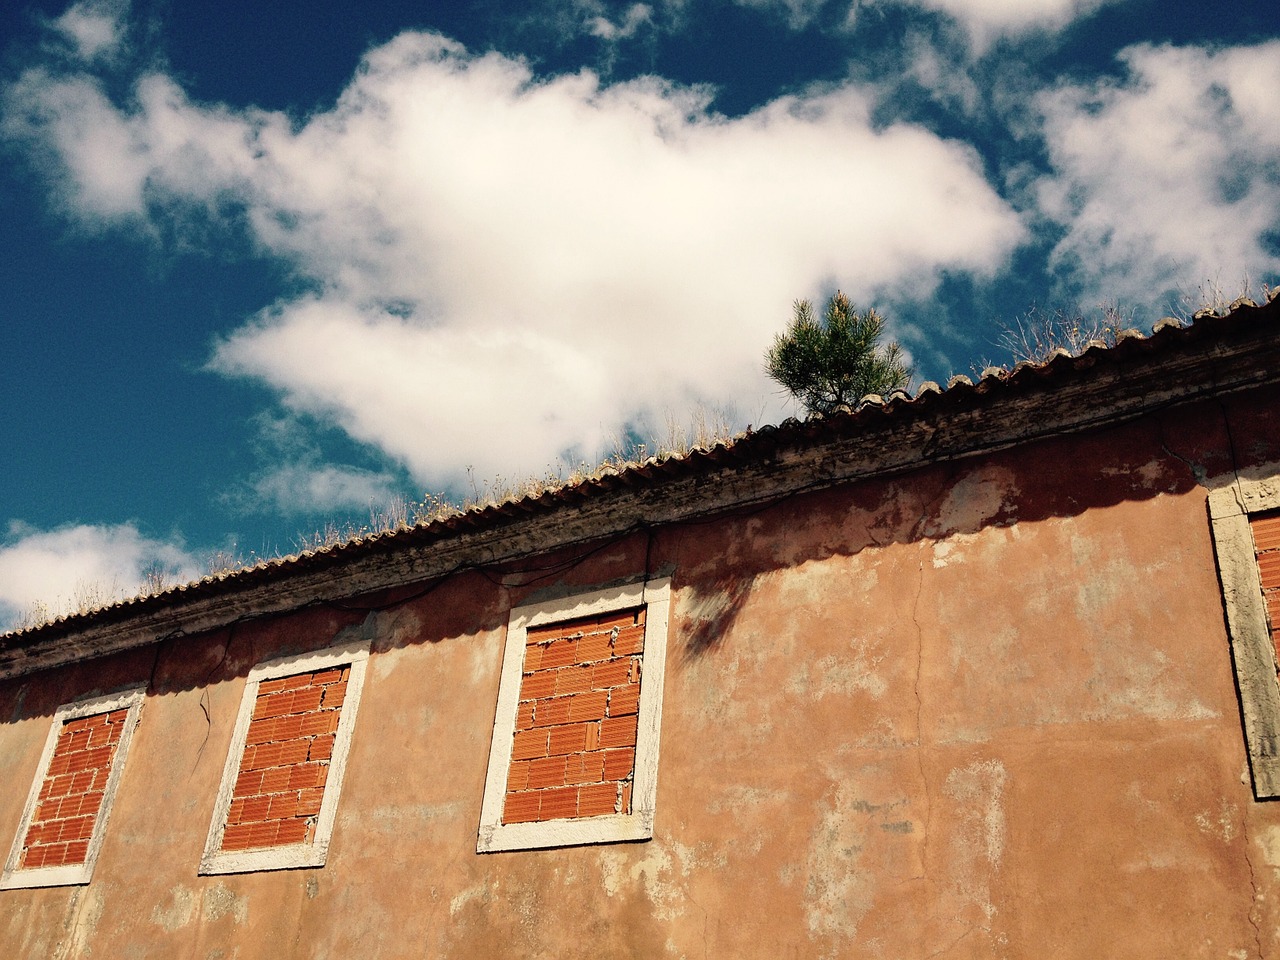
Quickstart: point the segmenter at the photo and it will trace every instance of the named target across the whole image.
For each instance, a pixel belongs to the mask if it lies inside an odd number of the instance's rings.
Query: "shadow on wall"
[[[797,494],[753,508],[596,543],[485,570],[467,570],[433,581],[295,610],[281,616],[245,621],[214,633],[172,636],[150,647],[76,664],[58,671],[56,684],[42,673],[0,686],[0,723],[54,713],[60,704],[147,678],[149,694],[164,695],[244,677],[261,659],[324,647],[342,630],[360,624],[371,611],[394,611],[381,625],[374,652],[505,630],[510,605],[544,590],[572,592],[647,570],[672,569],[679,598],[673,616],[681,656],[687,663],[720,650],[761,576],[836,556],[853,556],[866,549],[976,533],[982,529],[1068,517],[1124,502],[1188,493],[1209,479],[1258,463],[1280,460],[1280,443],[1257,439],[1280,437],[1280,415],[1266,397],[1206,402],[1090,434],[1040,440],[969,460],[924,467],[905,474]],[[1236,442],[1246,449],[1249,463],[1234,463]]]
[[[1280,413],[1263,397],[1224,403],[1206,402],[1090,434],[1040,440],[986,456],[919,469],[907,474],[797,495],[720,519],[709,529],[705,520],[665,530],[655,556],[674,561],[682,603],[676,613],[683,660],[690,662],[715,652],[724,644],[760,577],[838,556],[852,557],[865,550],[975,534],[982,530],[1066,518],[1128,502],[1145,501],[1161,495],[1184,495],[1255,463],[1280,460],[1280,443],[1257,438],[1280,438]],[[1249,437],[1246,463],[1237,462],[1236,442]]]

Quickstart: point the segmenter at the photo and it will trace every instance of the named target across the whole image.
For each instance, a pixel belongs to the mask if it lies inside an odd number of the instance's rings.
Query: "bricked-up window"
[[[1250,516],[1249,521],[1260,575],[1261,587],[1273,648],[1280,657],[1280,512]]]
[[[275,660],[257,666],[249,675],[201,867],[201,873],[229,873],[323,865],[333,826],[345,762],[353,728],[370,643],[363,641],[306,655]]]
[[[662,579],[514,609],[510,617],[478,844],[480,852],[646,839],[652,836],[670,580]]]
[[[1211,526],[1223,597],[1255,795],[1260,798],[1280,797],[1280,684],[1277,680],[1277,656],[1280,621],[1280,473],[1271,472],[1260,477],[1236,477],[1208,494]]]
[[[125,759],[144,695],[144,688],[135,687],[116,694],[67,704],[57,710],[13,846],[0,881],[0,888],[88,884],[105,835],[110,808],[123,771]]]

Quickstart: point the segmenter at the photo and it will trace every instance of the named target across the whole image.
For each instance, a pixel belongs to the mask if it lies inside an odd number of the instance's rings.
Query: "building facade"
[[[1280,595],[1280,300],[1084,352],[862,404],[855,410],[758,431],[725,445],[428,525],[323,550],[0,638],[0,957],[395,958],[915,958],[1280,957],[1280,687],[1270,626]]]

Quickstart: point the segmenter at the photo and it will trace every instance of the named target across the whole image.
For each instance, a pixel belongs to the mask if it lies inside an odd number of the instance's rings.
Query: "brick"
[[[84,788],[82,792],[97,791],[101,791],[105,790],[107,781],[109,776],[109,768],[103,767],[94,772],[91,785]]]
[[[531,759],[547,755],[548,731],[543,729],[526,731],[515,734],[512,753],[512,760]]]
[[[305,817],[284,821],[280,825],[275,844],[281,846],[303,843],[308,839],[311,831],[311,825]]]
[[[279,829],[279,823],[275,821],[265,821],[249,824],[249,835],[250,845],[256,847],[274,845]]]
[[[607,718],[601,722],[600,741],[600,746],[607,748],[629,746],[634,746],[636,742],[637,717],[635,715],[616,718]]]
[[[584,665],[564,668],[555,672],[555,695],[563,695],[584,692],[590,689],[593,670],[592,666]]]
[[[625,656],[642,652],[644,644],[644,625],[636,625],[619,631],[613,642],[613,651],[615,656]]]
[[[339,723],[340,713],[337,709],[309,714],[301,718],[301,735],[307,737],[328,734],[336,731]]]
[[[248,848],[251,844],[251,825],[245,824],[228,825],[223,834],[221,849],[225,851],[234,851]]]
[[[601,752],[590,752],[567,756],[565,784],[595,783],[602,781],[605,758],[605,754]]]
[[[1280,548],[1280,512],[1264,515],[1256,515],[1250,518],[1250,525],[1257,551],[1261,552],[1272,549]]]
[[[288,789],[295,766],[279,766],[263,771],[259,793],[266,795],[282,792]]]
[[[71,732],[64,726],[60,734],[53,754],[54,758],[61,758],[69,754],[85,749],[89,744],[90,739],[96,732],[106,734],[110,728],[105,726],[93,729],[87,729],[76,732]]]
[[[570,697],[543,699],[534,702],[534,721],[533,726],[538,727],[552,726],[567,723],[570,718]]]
[[[250,746],[246,748],[241,765],[241,770],[260,770],[278,765],[281,749],[281,745],[277,743],[269,743],[256,746]]]
[[[592,633],[581,638],[577,641],[576,654],[576,662],[584,664],[607,660],[612,656],[612,633]]]
[[[554,695],[556,691],[557,676],[556,672],[527,674],[522,678],[520,701],[540,699]]]
[[[549,728],[549,735],[547,749],[547,755],[558,755],[581,752],[587,749],[587,730],[585,724],[574,724]]]
[[[291,770],[289,781],[289,790],[300,790],[315,787],[322,787],[327,779],[328,765],[319,763],[309,763],[296,765]]]
[[[522,669],[522,673],[530,673],[535,672],[541,669],[543,665],[542,660],[544,651],[547,645],[526,645]]]
[[[289,691],[265,697],[259,696],[255,703],[255,707],[252,719],[265,719],[285,715],[294,712],[293,704],[295,695],[293,691]]]
[[[543,821],[557,819],[571,818],[577,815],[579,787],[565,787],[541,791],[541,801],[538,820]]]
[[[619,813],[628,814],[632,813],[632,805],[633,783],[629,781],[621,783],[621,787],[618,807]]]
[[[281,742],[278,765],[291,765],[305,762],[308,758],[310,743],[310,739],[297,739]]]
[[[32,846],[56,842],[60,827],[57,821],[34,824],[30,826],[24,841],[28,846]]]
[[[87,840],[92,834],[96,817],[77,817],[72,819],[61,821],[62,826],[59,835],[59,841],[70,841]]]
[[[526,645],[542,645],[557,640],[573,636],[576,631],[570,624],[561,623],[531,628],[526,631]]]
[[[86,860],[90,841],[86,838],[69,843],[66,847],[63,861],[64,865],[73,865],[83,864]]]
[[[74,776],[70,774],[54,778],[50,790],[50,796],[55,797],[62,797],[68,795],[73,789]]]
[[[516,731],[528,729],[533,726],[534,710],[534,701],[520,702],[517,709],[516,722]]]
[[[310,682],[312,686],[320,686],[341,682],[343,675],[341,668],[332,668],[326,670],[318,671],[311,676]]]
[[[1257,555],[1257,560],[1261,576],[1262,585],[1264,589],[1270,589],[1280,585],[1280,550],[1263,552]]]
[[[258,793],[262,783],[263,771],[255,770],[241,770],[238,776],[232,792],[233,797],[240,797]]]
[[[73,760],[78,754],[69,752],[60,756],[56,756],[52,759],[48,769],[47,776],[54,777],[69,773]]]
[[[566,782],[566,758],[562,756],[537,759],[530,762],[528,774],[528,788],[535,789],[563,786]]]
[[[40,803],[33,818],[34,822],[39,822],[56,819],[57,818],[59,809],[64,801],[60,799],[52,799]]]
[[[92,748],[108,746],[117,742],[122,728],[118,725],[110,725],[91,729],[85,746]]]
[[[297,816],[298,797],[296,793],[273,794],[270,799],[270,806],[266,817],[271,820],[283,820]]]
[[[605,750],[604,759],[603,780],[620,780],[630,778],[634,772],[635,752],[633,747]]]
[[[243,814],[246,803],[245,798],[234,798],[229,807],[226,821],[228,825],[234,825],[243,822],[244,818]]]
[[[95,769],[87,769],[71,775],[72,777],[70,794],[80,794],[88,792],[94,788],[96,776],[100,773],[106,772]]]
[[[244,800],[241,808],[238,822],[245,823],[259,822],[267,819],[270,806],[270,796],[255,796]]]
[[[317,737],[317,738],[311,742],[308,753],[308,759],[312,761],[326,760],[331,758],[335,741],[335,735]]]
[[[306,713],[318,710],[325,691],[323,688],[311,687],[294,691],[291,713]]]
[[[282,716],[255,720],[250,723],[246,740],[247,744],[252,745],[295,738],[300,734],[304,717],[299,716]]]
[[[81,797],[78,809],[80,815],[96,816],[99,812],[104,795],[102,792],[88,793]]]
[[[578,802],[578,816],[594,816],[614,813],[616,809],[618,796],[618,784],[613,782],[608,782],[588,785],[581,787]]]
[[[345,696],[347,691],[347,683],[345,679],[340,682],[324,687],[321,704],[324,709],[337,709],[341,707],[345,700]]]
[[[44,848],[43,866],[60,866],[65,863],[67,854],[67,844],[53,844]]]
[[[610,691],[608,705],[608,713],[610,717],[623,716],[638,713],[640,690],[640,683],[633,683],[614,688]]]
[[[541,657],[539,661],[538,670],[544,670],[568,666],[577,662],[576,657],[577,642],[573,640],[559,640],[544,647],[535,649],[541,649]]]
[[[108,766],[110,763],[113,751],[109,746],[96,749],[87,750],[69,755],[70,765],[68,772],[77,773],[81,771],[92,770]]]
[[[324,793],[324,786],[317,786],[300,791],[297,810],[299,816],[314,816],[319,814],[322,804]]]
[[[539,819],[540,811],[540,792],[510,793],[505,798],[502,823],[532,822]]]
[[[576,722],[601,719],[604,715],[609,696],[603,691],[591,691],[569,697],[569,721]]]
[[[29,847],[23,851],[22,857],[20,863],[22,868],[37,868],[43,866],[47,848],[39,847]]]
[[[66,722],[64,726],[64,730],[70,732],[74,732],[87,729],[94,726],[100,725],[106,722],[104,713],[92,716],[74,719]]]
[[[596,664],[592,669],[592,677],[590,685],[592,689],[607,689],[628,683],[632,680],[632,660],[628,658],[620,658]]]
[[[506,790],[509,792],[525,790],[528,785],[528,778],[531,761],[513,761],[509,767]]]

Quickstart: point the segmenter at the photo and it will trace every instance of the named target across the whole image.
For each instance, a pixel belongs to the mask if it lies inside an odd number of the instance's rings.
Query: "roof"
[[[1280,296],[1262,306],[1239,300],[1224,316],[1202,311],[1189,325],[1164,319],[1146,336],[1126,330],[1112,347],[1096,341],[1076,357],[1059,350],[1040,363],[1022,362],[1011,369],[988,368],[976,382],[959,375],[943,386],[925,381],[916,392],[864,397],[855,408],[760,428],[705,449],[600,472],[588,479],[426,523],[300,553],[0,636],[0,678],[226,626],[234,622],[426,580],[473,568],[728,511],[793,494],[999,450],[1055,435],[1077,433],[1136,418],[1164,407],[1280,382]]]

